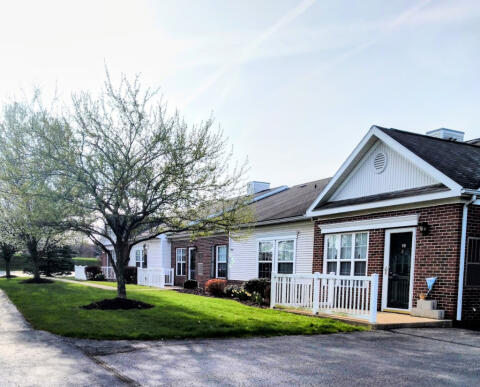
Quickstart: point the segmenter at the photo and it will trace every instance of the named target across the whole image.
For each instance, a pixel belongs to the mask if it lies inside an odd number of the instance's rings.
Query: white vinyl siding
[[[342,200],[401,190],[433,185],[439,182],[424,172],[403,156],[392,149],[381,141],[377,141],[372,148],[357,165],[346,179],[339,187],[329,200],[333,201]],[[387,156],[386,167],[382,173],[376,173],[373,166],[374,157],[380,152],[384,153]]]
[[[143,250],[143,246],[146,242],[147,246],[147,268],[164,268],[166,269],[171,268],[171,247],[170,243],[167,238],[163,234],[157,238],[133,246],[130,253],[129,266],[136,266],[136,250]]]
[[[243,281],[258,277],[258,244],[259,240],[263,240],[287,237],[296,236],[296,245],[294,269],[294,273],[312,273],[314,224],[310,221],[305,222],[299,222],[282,224],[269,226],[260,226],[252,230],[245,231],[237,234],[229,240],[229,279]]]

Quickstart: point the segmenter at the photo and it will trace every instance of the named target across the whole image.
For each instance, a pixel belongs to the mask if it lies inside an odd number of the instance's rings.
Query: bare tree
[[[128,263],[132,246],[164,233],[186,231],[197,235],[221,230],[226,232],[249,219],[245,197],[240,195],[244,167],[230,168],[231,156],[221,132],[213,130],[211,119],[189,127],[177,112],[169,115],[156,90],[142,88],[138,78],[130,82],[123,76],[116,88],[108,74],[103,92],[95,98],[89,92],[73,95],[73,109],[70,115],[64,115],[63,120],[49,118],[48,123],[35,127],[36,139],[41,145],[35,149],[42,161],[42,172],[59,187],[50,195],[72,214],[62,227],[84,233],[106,253],[116,275],[118,297],[126,298],[124,270]],[[108,248],[111,243],[116,259]]]

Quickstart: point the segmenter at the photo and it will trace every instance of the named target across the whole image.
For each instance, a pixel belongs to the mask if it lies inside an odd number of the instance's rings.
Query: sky
[[[0,101],[4,102],[36,86],[68,99],[73,90],[99,90],[104,80],[106,64],[113,76],[124,73],[130,76],[140,73],[144,84],[159,88],[170,109],[178,109],[188,123],[194,124],[213,116],[217,127],[223,131],[233,149],[235,161],[248,160],[248,180],[268,181],[273,185],[292,185],[332,176],[373,124],[424,133],[429,130],[442,127],[465,131],[467,139],[480,137],[480,0],[361,0],[257,0],[67,1],[0,1]]]

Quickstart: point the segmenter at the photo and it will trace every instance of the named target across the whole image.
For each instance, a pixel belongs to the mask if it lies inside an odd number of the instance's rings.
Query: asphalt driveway
[[[139,342],[78,340],[64,338],[31,329],[4,294],[0,291],[0,386],[32,386],[151,385],[320,385],[350,386],[355,385],[417,385],[433,386],[448,385],[480,385],[480,332],[455,329],[411,329],[312,336],[294,336],[269,338]]]

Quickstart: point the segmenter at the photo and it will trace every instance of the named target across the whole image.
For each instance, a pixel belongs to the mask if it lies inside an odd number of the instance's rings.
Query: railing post
[[[312,310],[313,314],[317,314],[319,310],[319,303],[320,287],[319,280],[320,273],[316,272],[314,275],[313,282],[314,280],[313,287],[313,308]]]
[[[377,274],[372,274],[371,287],[370,286],[371,291],[370,304],[370,322],[372,323],[376,323],[377,315],[377,311],[378,289],[378,285],[379,275]]]
[[[272,308],[275,306],[276,296],[276,289],[277,281],[276,274],[272,272],[271,287],[270,304],[270,308]]]

